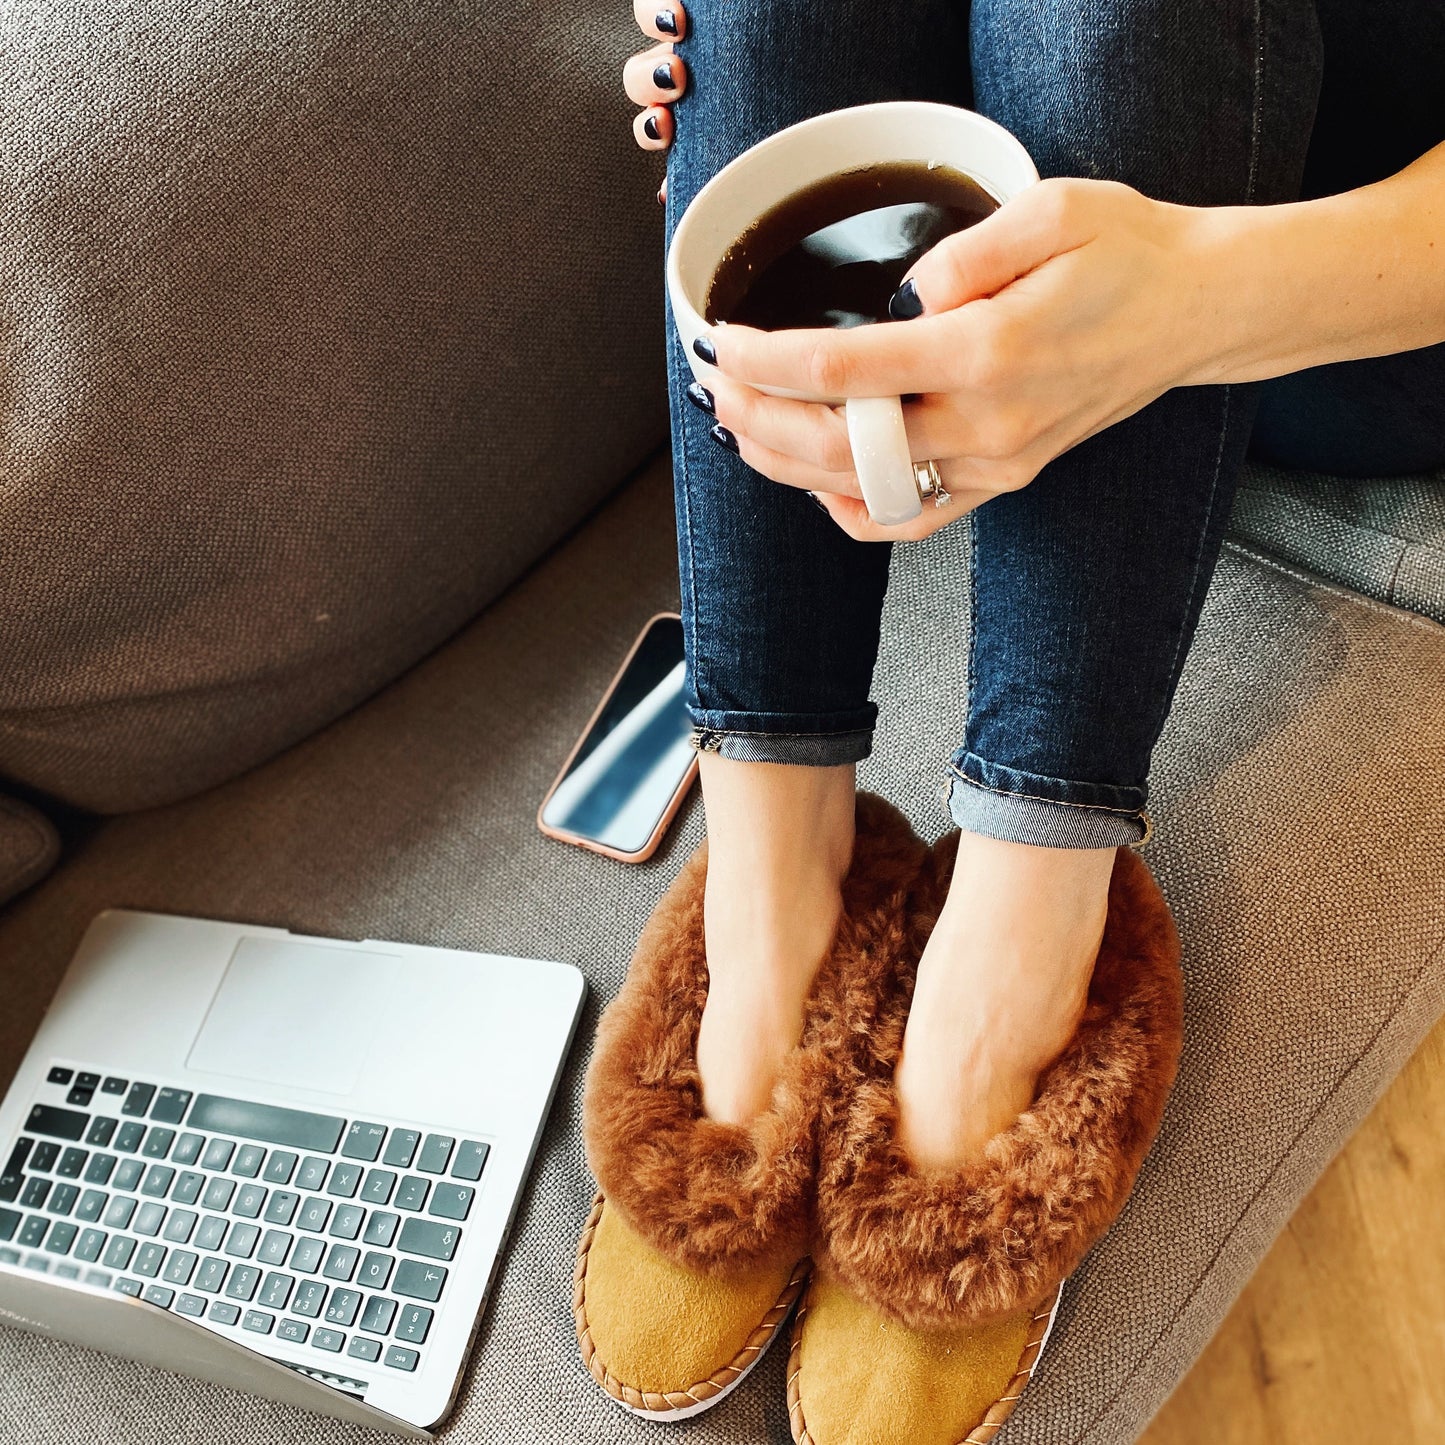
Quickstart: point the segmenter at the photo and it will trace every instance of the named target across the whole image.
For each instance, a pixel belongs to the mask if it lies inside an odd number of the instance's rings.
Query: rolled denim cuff
[[[1099,848],[1143,845],[1153,834],[1152,822],[1144,806],[1145,790],[1072,782],[1002,768],[966,753],[950,764],[950,779],[944,790],[950,814],[961,829],[990,837],[1039,846],[1061,848]]]
[[[838,766],[860,761],[869,755],[877,709],[871,705],[865,710],[850,714],[798,716],[786,714],[733,712],[688,708],[694,726],[689,740],[694,748],[736,760],[814,766]]]

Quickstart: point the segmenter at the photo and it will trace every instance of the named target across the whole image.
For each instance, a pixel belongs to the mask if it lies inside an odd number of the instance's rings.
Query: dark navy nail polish
[[[710,414],[715,414],[715,402],[712,393],[698,382],[694,381],[686,389],[686,394],[690,402],[702,411]]]
[[[921,315],[924,309],[923,304],[916,291],[913,281],[909,279],[902,284],[890,300],[888,308],[890,317],[895,320],[913,319]]]
[[[643,130],[646,136],[655,141],[661,141],[661,135],[656,114],[648,114],[643,123]]]
[[[663,62],[656,66],[652,75],[653,83],[660,89],[671,91],[677,87],[674,79],[670,62]]]
[[[735,454],[739,452],[739,444],[733,433],[721,424],[717,424],[711,428],[709,434],[715,442]]]
[[[826,506],[813,491],[808,491],[804,493],[810,501],[826,516],[831,520],[831,515]]]
[[[717,358],[715,348],[710,339],[705,336],[699,336],[692,342],[692,349],[697,356],[709,365],[717,365]]]
[[[675,12],[669,9],[663,9],[656,14],[654,22],[657,29],[662,33],[675,36],[678,34],[678,26]]]

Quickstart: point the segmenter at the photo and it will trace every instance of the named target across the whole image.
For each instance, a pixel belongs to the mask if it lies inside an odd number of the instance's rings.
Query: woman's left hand
[[[717,441],[737,446],[744,461],[770,479],[814,492],[841,528],[860,541],[921,539],[995,495],[1025,487],[1049,461],[1178,385],[1208,380],[1221,350],[1220,290],[1209,211],[1156,202],[1117,182],[1063,179],[1039,182],[972,228],[942,241],[915,264],[894,306],[912,319],[851,329],[766,332],[737,324],[715,327],[709,334],[723,378],[710,393]],[[842,408],[768,396],[759,384],[833,397],[902,395],[913,460],[934,459],[953,501],[898,527],[882,527],[869,518],[854,474]]]

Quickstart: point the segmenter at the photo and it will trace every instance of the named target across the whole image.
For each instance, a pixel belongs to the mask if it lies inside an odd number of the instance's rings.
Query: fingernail
[[[831,516],[826,505],[822,503],[817,494],[811,491],[806,491],[805,494],[808,498],[825,516],[829,516],[831,521]]]
[[[658,141],[662,139],[656,114],[649,113],[646,117],[643,124],[643,131],[651,140]]]
[[[656,14],[654,22],[656,27],[660,32],[674,36],[678,34],[678,27],[675,12],[669,9],[663,9]]]
[[[686,391],[687,398],[699,409],[709,414],[715,414],[715,402],[712,393],[698,382],[694,381],[687,386]]]
[[[717,358],[715,348],[711,340],[705,336],[700,336],[694,339],[692,346],[694,353],[708,365],[717,365]]]
[[[657,203],[662,206],[665,206],[666,202],[666,194],[665,189],[660,187],[656,196]]]
[[[656,66],[652,74],[653,83],[660,89],[667,90],[672,90],[676,88],[676,83],[674,79],[670,62],[663,62]]]
[[[709,434],[715,442],[737,455],[739,451],[739,445],[733,433],[721,424],[717,424],[711,428]]]
[[[897,320],[913,319],[921,315],[924,308],[911,278],[904,282],[890,299],[888,310],[891,318]]]

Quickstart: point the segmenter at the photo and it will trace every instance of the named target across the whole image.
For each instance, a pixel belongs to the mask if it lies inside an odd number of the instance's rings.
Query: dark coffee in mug
[[[763,214],[726,252],[709,287],[704,315],[709,323],[734,322],[769,330],[803,327],[849,327],[888,319],[888,302],[915,260],[945,237],[975,224],[997,208],[998,202],[976,182],[953,167],[915,162],[895,162],[862,167],[814,182]]]

